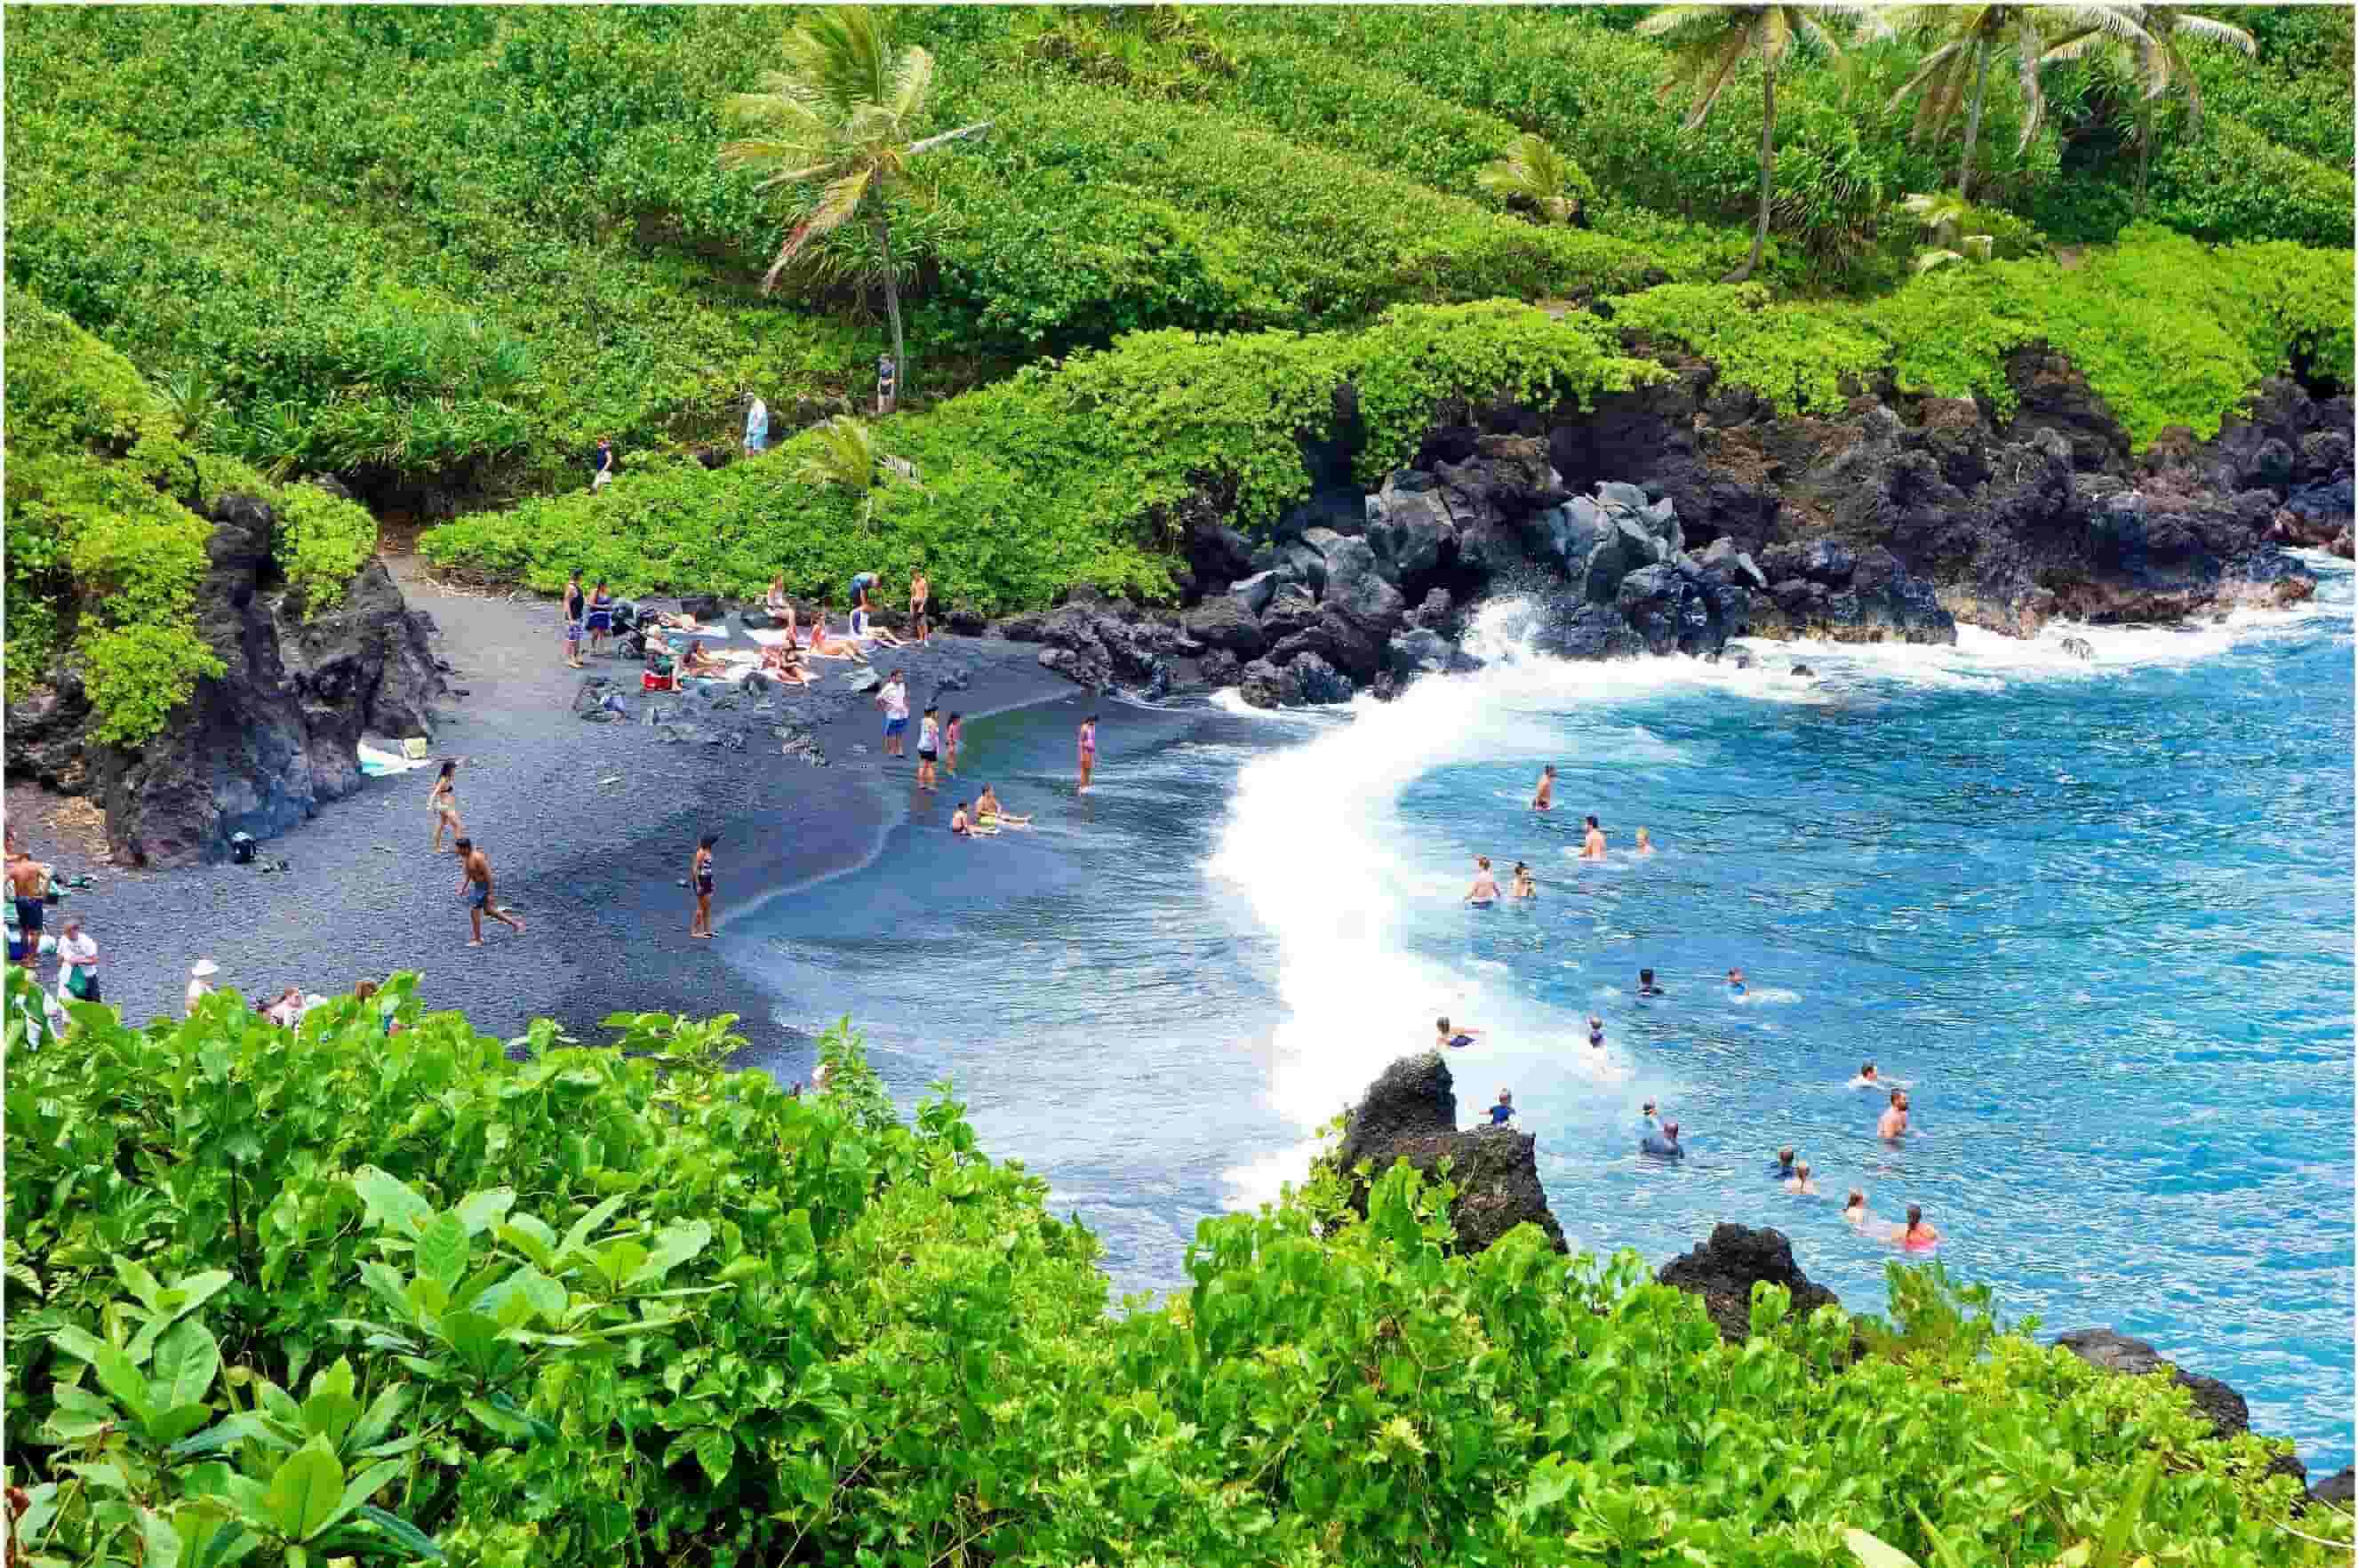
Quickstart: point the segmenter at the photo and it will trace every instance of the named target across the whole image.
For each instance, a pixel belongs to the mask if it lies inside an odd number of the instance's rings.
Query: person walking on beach
[[[1904,1091],[1895,1088],[1890,1091],[1888,1107],[1879,1117],[1877,1130],[1877,1137],[1887,1141],[1897,1141],[1905,1136],[1909,1130],[1909,1098]]]
[[[714,889],[714,850],[719,834],[708,832],[701,837],[692,860],[690,883],[695,898],[695,911],[691,923],[690,936],[707,940],[712,936],[710,902]]]
[[[914,639],[922,644],[929,636],[927,615],[930,594],[929,583],[921,567],[912,570],[909,603],[910,624]]]
[[[496,904],[492,871],[486,855],[467,838],[460,838],[454,846],[462,861],[462,877],[459,889],[469,903],[471,936],[467,946],[483,946],[482,919],[485,914],[506,925],[520,935],[526,930],[524,923]]]
[[[219,972],[219,967],[211,958],[201,958],[191,967],[190,977],[184,990],[184,1015],[191,1017],[205,997],[216,989],[211,978]]]
[[[752,396],[748,409],[743,441],[745,454],[749,459],[759,455],[766,449],[769,427],[769,412],[763,400],[756,394]]]
[[[902,670],[894,669],[874,700],[885,716],[883,734],[883,754],[890,758],[905,757],[904,734],[908,715],[908,701]]]
[[[918,752],[919,764],[916,780],[917,787],[930,791],[936,787],[936,765],[938,759],[940,745],[940,730],[937,707],[930,702],[921,716]]]
[[[97,943],[85,933],[79,915],[69,915],[64,922],[62,939],[59,944],[60,970],[59,989],[63,995],[77,1000],[97,1003],[102,1000],[99,974],[100,951]]]
[[[454,780],[457,761],[448,760],[443,762],[429,794],[429,810],[434,817],[432,852],[437,855],[443,852],[443,836],[447,829],[458,844],[464,844],[464,830],[456,804]]]
[[[1606,838],[1595,815],[1585,816],[1584,844],[1579,859],[1602,861],[1606,858]]]
[[[1552,763],[1543,766],[1531,804],[1533,810],[1545,811],[1552,809],[1552,799],[1556,773],[1555,767]]]
[[[1099,716],[1093,712],[1080,725],[1077,736],[1078,792],[1085,792],[1090,787],[1097,749],[1097,732]]]
[[[613,479],[615,460],[609,438],[602,437],[599,439],[593,460],[592,493],[604,489]]]

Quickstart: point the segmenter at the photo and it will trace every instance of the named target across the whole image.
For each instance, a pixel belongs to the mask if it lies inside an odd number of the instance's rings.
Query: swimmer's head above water
[[[1860,1071],[1860,1077],[1872,1082],[1877,1076],[1877,1065],[1872,1060],[1864,1063]]]
[[[1845,1212],[1853,1210],[1863,1210],[1865,1200],[1863,1190],[1853,1188],[1848,1194],[1845,1205]]]
[[[1790,1169],[1795,1165],[1796,1152],[1792,1147],[1787,1146],[1778,1151],[1778,1159],[1780,1166]]]

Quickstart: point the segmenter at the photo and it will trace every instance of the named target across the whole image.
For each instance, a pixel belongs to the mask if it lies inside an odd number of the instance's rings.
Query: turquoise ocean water
[[[733,920],[723,944],[795,1025],[854,1013],[904,1101],[950,1077],[993,1152],[1027,1162],[1107,1241],[1107,1265],[1125,1291],[1174,1285],[1196,1220],[1267,1198],[1305,1164],[1316,1129],[1445,1012],[1487,1033],[1451,1060],[1466,1122],[1510,1086],[1555,1212],[1577,1245],[1663,1260],[1728,1219],[1784,1228],[1804,1269],[1855,1306],[1882,1310],[1884,1249],[1839,1222],[1842,1194],[1857,1185],[1885,1220],[1919,1202],[1942,1234],[1941,1261],[2052,1331],[2104,1324],[2144,1337],[2245,1393],[2258,1430],[2293,1436],[2313,1466],[2349,1464],[2353,1446],[2353,662],[2349,568],[2317,557],[2324,589],[2310,608],[2183,632],[2090,630],[2097,658],[1969,632],[1956,649],[1761,647],[1753,671],[1675,660],[1578,666],[1523,654],[1520,606],[1492,606],[1475,638],[1492,663],[1382,705],[1272,717],[1211,704],[1159,711],[1107,703],[1101,787],[1076,798],[1069,781],[1077,699],[973,723],[964,784],[990,776],[1038,828],[969,846],[944,833],[949,800],[918,801],[867,866]],[[1542,891],[1531,904],[1477,913],[1460,903],[1476,852],[1531,865]],[[1865,1058],[1912,1087],[1915,1133],[1897,1151],[1872,1137],[1881,1097],[1849,1083]],[[1682,1122],[1692,1155],[1680,1169],[1638,1160],[1632,1126],[1647,1098]],[[1787,1195],[1766,1174],[1780,1143],[1812,1162],[1823,1199]],[[1595,811],[1610,835],[1606,864],[1576,862],[1579,815]],[[1542,762],[1558,766],[1557,810],[1542,818],[1525,804]],[[1642,964],[1670,993],[1645,1004],[1630,994]],[[1627,853],[1640,825],[1661,848],[1648,860]],[[1797,655],[1819,672],[1812,685],[1781,673]]]

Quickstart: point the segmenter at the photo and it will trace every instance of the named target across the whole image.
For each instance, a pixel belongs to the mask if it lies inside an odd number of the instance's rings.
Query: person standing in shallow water
[[[1092,713],[1080,725],[1077,736],[1078,792],[1085,792],[1090,787],[1096,758],[1098,715]]]
[[[706,832],[702,837],[692,859],[690,884],[695,896],[695,911],[691,923],[690,936],[706,940],[712,936],[710,902],[714,890],[714,849],[719,835]]]
[[[468,838],[460,838],[454,846],[461,860],[462,877],[459,891],[469,900],[471,937],[467,946],[483,946],[482,918],[486,913],[521,935],[526,930],[524,923],[496,904],[492,871],[486,855]]]
[[[1604,860],[1606,853],[1606,841],[1596,816],[1589,814],[1585,819],[1584,845],[1579,858],[1589,860]]]
[[[1877,1131],[1878,1137],[1887,1141],[1897,1141],[1907,1134],[1909,1125],[1908,1095],[1903,1091],[1896,1088],[1891,1091],[1887,1108],[1879,1117]]]
[[[1553,764],[1545,764],[1537,784],[1531,806],[1534,810],[1544,811],[1552,809],[1552,792],[1556,773]]]

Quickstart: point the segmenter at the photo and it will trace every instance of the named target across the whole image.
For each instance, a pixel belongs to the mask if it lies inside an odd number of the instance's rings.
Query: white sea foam
[[[1446,968],[1412,950],[1409,926],[1461,896],[1471,869],[1444,866],[1410,839],[1399,803],[1416,780],[1462,761],[1560,760],[1569,752],[1560,717],[1584,713],[1588,741],[1621,767],[1676,771],[1704,762],[1633,722],[1613,723],[1613,709],[1676,691],[1780,705],[1825,704],[1878,686],[1997,688],[2013,680],[2088,678],[2127,667],[2188,662],[2224,652],[2242,637],[2275,635],[2328,616],[2351,616],[2352,573],[2327,557],[2318,600],[2289,612],[2234,612],[2224,624],[2187,631],[2066,627],[2024,641],[1966,629],[1954,647],[1821,643],[1755,644],[1752,668],[1676,658],[1578,664],[1532,653],[1533,608],[1519,600],[1485,606],[1464,641],[1485,667],[1464,675],[1424,677],[1390,704],[1360,697],[1347,709],[1264,711],[1225,690],[1214,699],[1228,711],[1310,731],[1308,743],[1262,754],[1242,771],[1209,874],[1236,887],[1277,942],[1282,1020],[1272,1035],[1268,1103],[1305,1133],[1336,1116],[1390,1060],[1430,1041],[1435,1015],[1487,1032],[1480,1044],[1452,1058],[1458,1077],[1476,1080],[1544,1059],[1552,1072],[1574,1061],[1602,1082],[1669,1098],[1676,1086],[1639,1080],[1628,1060],[1609,1050],[1599,1062],[1585,1048],[1585,1017],[1542,1002],[1488,964]],[[1304,1173],[1317,1144],[1303,1141],[1224,1173],[1233,1206],[1250,1207]],[[2092,662],[2062,651],[2065,635],[2084,636],[2096,651]],[[1796,993],[1771,988],[1750,997],[1759,1005],[1796,1001]],[[1812,665],[1821,681],[1796,680],[1786,666],[1797,660]],[[1620,996],[1609,983],[1591,993],[1599,1000]]]

